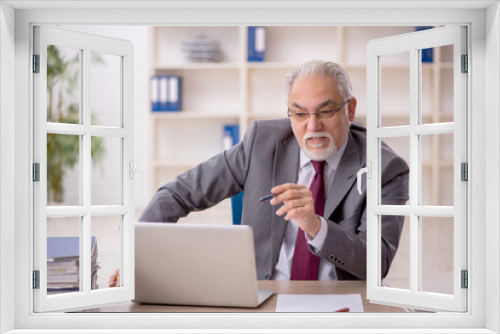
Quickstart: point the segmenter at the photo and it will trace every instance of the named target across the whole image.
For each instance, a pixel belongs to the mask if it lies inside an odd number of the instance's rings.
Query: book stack
[[[219,48],[218,42],[214,40],[206,38],[203,34],[195,35],[195,38],[191,40],[187,40],[182,42],[182,49],[186,57],[189,62],[217,62],[221,61],[221,54]]]
[[[248,62],[263,62],[265,58],[266,40],[266,32],[265,27],[257,27],[250,26],[248,29]]]
[[[182,110],[182,77],[173,75],[156,75],[151,77],[151,85],[150,89],[151,93],[151,110],[154,112],[177,111]]]
[[[48,293],[55,293],[63,291],[80,291],[79,253],[80,253],[79,237],[47,237],[47,287]],[[97,274],[99,267],[97,260],[97,243],[95,237],[91,237],[91,289],[97,289]]]

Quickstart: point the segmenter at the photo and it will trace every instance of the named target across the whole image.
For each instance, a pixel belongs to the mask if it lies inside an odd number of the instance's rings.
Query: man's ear
[[[355,119],[356,114],[357,100],[355,97],[351,97],[350,101],[348,103],[348,117],[351,122]]]

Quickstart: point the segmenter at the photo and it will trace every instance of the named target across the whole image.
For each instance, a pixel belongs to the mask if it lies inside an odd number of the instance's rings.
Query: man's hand
[[[108,281],[108,286],[111,287],[119,287],[120,285],[120,269],[116,269],[115,271],[110,277]]]
[[[313,238],[315,238],[321,227],[321,222],[315,212],[313,199],[310,190],[303,185],[299,185],[291,183],[287,183],[275,187],[271,189],[271,193],[274,197],[270,202],[271,205],[275,205],[283,203],[283,206],[278,209],[276,213],[279,217],[286,213],[285,220],[295,219],[301,229],[307,233]]]

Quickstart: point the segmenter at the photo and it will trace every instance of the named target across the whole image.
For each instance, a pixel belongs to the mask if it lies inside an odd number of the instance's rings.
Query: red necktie
[[[292,268],[290,280],[317,280],[318,276],[319,261],[319,257],[311,253],[306,240],[304,231],[299,228],[294,251]],[[323,172],[325,161],[311,161],[315,169],[316,173],[310,187],[314,202],[315,212],[318,216],[323,216],[324,212],[325,193],[324,189]]]

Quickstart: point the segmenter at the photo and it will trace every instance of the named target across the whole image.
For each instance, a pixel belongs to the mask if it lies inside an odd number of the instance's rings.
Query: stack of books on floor
[[[79,256],[80,252],[79,237],[47,237],[47,290],[48,294],[53,294],[67,292],[77,291],[81,290],[80,283],[80,272],[79,268],[80,260]],[[97,272],[99,268],[97,261],[97,246],[96,237],[91,237],[91,289],[97,289]]]

